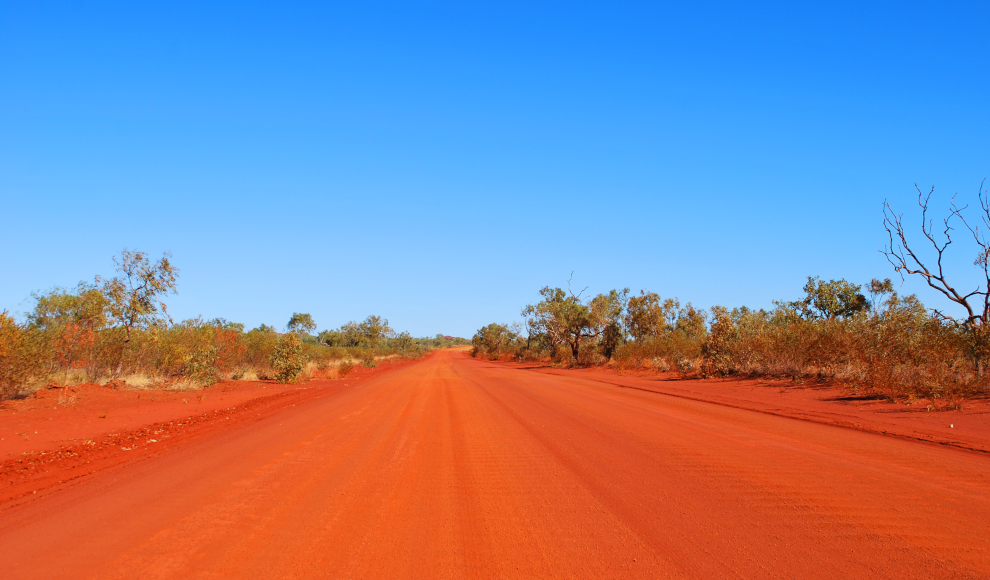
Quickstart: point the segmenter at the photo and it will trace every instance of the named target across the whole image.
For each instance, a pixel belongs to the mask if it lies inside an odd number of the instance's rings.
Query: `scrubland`
[[[917,193],[921,227],[916,239],[906,230],[903,216],[884,203],[884,224],[889,242],[882,251],[900,279],[919,279],[943,295],[954,314],[943,308],[927,309],[915,295],[900,296],[890,278],[872,280],[864,286],[841,279],[827,281],[810,276],[798,300],[775,302],[771,309],[713,307],[704,310],[646,290],[634,295],[626,288],[586,298],[570,289],[543,287],[539,301],[522,309],[523,323],[489,325],[479,329],[472,339],[474,355],[494,359],[542,361],[563,366],[604,366],[674,372],[684,377],[766,376],[835,382],[859,394],[895,400],[928,399],[930,408],[957,408],[962,399],[990,395],[990,245],[984,235],[990,228],[990,202],[981,185],[977,218],[971,217],[953,200],[941,228],[934,229],[929,213],[930,194]],[[967,293],[957,290],[952,279],[971,279],[973,272],[947,272],[944,258],[958,231],[976,247],[977,290]]]
[[[118,276],[81,283],[74,289],[57,288],[33,294],[34,305],[21,323],[7,311],[0,312],[0,400],[23,396],[45,386],[101,383],[113,388],[191,390],[229,379],[272,379],[282,383],[303,381],[311,378],[334,379],[347,375],[357,365],[372,367],[387,358],[415,358],[432,349],[468,342],[454,337],[415,338],[404,332],[396,333],[385,319],[377,315],[314,335],[317,326],[309,314],[294,313],[282,333],[267,324],[246,332],[244,325],[219,318],[208,320],[196,318],[174,323],[164,301],[176,289],[178,272],[166,255],[154,262],[144,253],[125,250],[115,260]]]
[[[631,298],[625,290],[597,296],[586,302],[555,289],[543,293],[550,297],[531,307],[526,327],[492,324],[480,329],[473,339],[473,354],[492,359],[541,361],[563,366],[608,366],[618,369],[650,369],[660,372],[673,372],[685,377],[766,376],[838,382],[853,391],[895,399],[926,398],[941,406],[956,406],[961,398],[987,396],[988,384],[980,334],[971,333],[930,315],[913,295],[902,298],[892,291],[883,292],[854,312],[839,316],[827,309],[820,311],[812,306],[839,288],[839,306],[848,298],[860,300],[859,287],[845,282],[811,280],[806,288],[812,308],[804,309],[806,302],[778,304],[773,310],[729,309],[717,306],[705,311],[645,291]],[[889,281],[872,281],[874,290],[889,290]]]

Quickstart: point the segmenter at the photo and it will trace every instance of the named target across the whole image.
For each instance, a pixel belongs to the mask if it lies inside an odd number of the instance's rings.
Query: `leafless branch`
[[[989,322],[985,314],[990,313],[990,246],[985,235],[985,231],[990,229],[990,201],[984,191],[984,186],[986,179],[981,182],[978,197],[982,213],[981,217],[985,230],[981,230],[979,225],[970,226],[961,212],[969,206],[958,208],[952,203],[952,211],[963,223],[970,232],[980,249],[974,262],[975,266],[981,267],[984,273],[985,287],[989,290],[985,292],[976,291],[971,294],[975,295],[979,294],[983,295],[984,313],[983,322]]]
[[[969,206],[957,207],[954,196],[951,202],[949,215],[943,220],[943,242],[933,234],[933,223],[927,216],[929,203],[934,187],[925,196],[915,183],[918,194],[918,203],[922,210],[922,233],[936,251],[936,272],[927,267],[909,245],[903,221],[903,214],[896,214],[886,200],[883,205],[884,225],[890,242],[881,251],[904,282],[904,273],[920,275],[930,286],[967,310],[966,320],[957,320],[935,309],[932,313],[940,319],[968,325],[990,323],[990,258],[990,245],[978,226],[972,227],[965,218],[963,212]],[[947,282],[943,264],[943,258],[947,249],[953,242],[951,234],[954,230],[950,223],[953,218],[958,218],[973,236],[981,251],[974,263],[983,267],[985,285],[963,295]],[[990,196],[984,196],[982,182],[979,195],[985,229],[990,229]],[[983,309],[979,315],[975,311],[969,300],[975,296],[983,296]]]
[[[588,287],[583,288],[576,296],[573,292],[571,288],[571,284],[573,277],[573,270],[570,277],[567,282],[568,282],[568,291],[571,296],[579,300],[581,296],[588,288]]]

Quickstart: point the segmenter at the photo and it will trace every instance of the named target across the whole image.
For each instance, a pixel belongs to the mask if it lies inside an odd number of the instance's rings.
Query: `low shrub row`
[[[125,251],[116,259],[118,276],[108,280],[98,278],[92,283],[81,283],[74,289],[58,288],[34,295],[34,306],[21,323],[6,311],[0,312],[0,400],[15,397],[51,382],[62,384],[112,381],[116,384],[131,382],[170,384],[180,380],[206,386],[225,379],[271,379],[289,383],[307,378],[339,378],[351,371],[356,363],[371,367],[385,357],[417,357],[432,349],[468,343],[452,337],[414,338],[407,333],[395,333],[381,316],[370,316],[361,323],[349,323],[339,330],[310,335],[317,328],[310,315],[294,313],[282,334],[266,324],[245,333],[244,325],[220,319],[206,320],[199,318],[173,323],[162,300],[175,290],[177,272],[166,255],[154,263],[144,253]],[[346,339],[327,340],[335,336]]]
[[[585,300],[559,288],[543,288],[543,300],[524,309],[525,325],[491,324],[479,330],[472,339],[474,356],[506,360],[538,360],[561,365],[607,365],[622,369],[641,368],[698,377],[767,376],[835,381],[861,393],[878,394],[892,399],[925,398],[953,406],[960,398],[990,395],[990,373],[987,368],[990,341],[982,326],[966,327],[927,311],[915,296],[899,297],[889,280],[871,282],[867,298],[860,287],[842,280],[824,281],[810,277],[802,300],[776,303],[771,311],[716,306],[706,312],[647,291],[631,297],[628,290],[614,291]]]

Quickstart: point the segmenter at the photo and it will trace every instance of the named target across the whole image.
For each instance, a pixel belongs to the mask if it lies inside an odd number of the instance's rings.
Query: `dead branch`
[[[904,273],[921,276],[929,286],[940,292],[951,301],[965,308],[967,315],[965,320],[958,320],[939,310],[933,310],[933,314],[942,320],[969,326],[990,322],[990,250],[990,246],[979,226],[972,227],[962,213],[968,206],[958,207],[955,203],[955,198],[951,201],[949,214],[943,221],[944,228],[942,235],[944,242],[937,239],[933,232],[933,224],[927,215],[929,203],[934,187],[925,195],[915,183],[918,194],[918,203],[922,210],[922,232],[935,251],[937,257],[934,269],[928,267],[910,246],[903,222],[903,214],[896,214],[887,200],[883,202],[884,226],[890,242],[881,251],[904,281]],[[963,295],[948,283],[942,260],[947,249],[953,243],[952,236],[953,228],[950,223],[953,218],[958,218],[973,236],[982,251],[975,262],[984,268],[985,286]],[[985,227],[990,231],[990,200],[984,194],[981,182],[980,199]],[[969,301],[973,296],[982,296],[983,311],[977,314]]]
[[[584,291],[588,290],[588,286],[583,289],[575,296],[571,288],[571,284],[573,277],[573,272],[572,270],[570,277],[567,282],[568,284],[568,291],[571,296],[579,300]]]

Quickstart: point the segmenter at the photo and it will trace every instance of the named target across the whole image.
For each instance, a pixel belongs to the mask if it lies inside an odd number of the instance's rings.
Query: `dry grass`
[[[350,359],[344,359],[335,364],[324,361],[310,361],[304,369],[304,378],[308,380],[338,380],[344,377],[351,372],[358,361]]]
[[[255,381],[260,380],[260,375],[256,370],[252,368],[248,368],[233,374],[231,378],[235,380],[251,381]]]
[[[122,388],[129,390],[138,391],[163,390],[168,391],[193,391],[203,389],[204,385],[198,383],[185,378],[178,378],[170,379],[162,377],[149,376],[141,373],[122,378]]]

